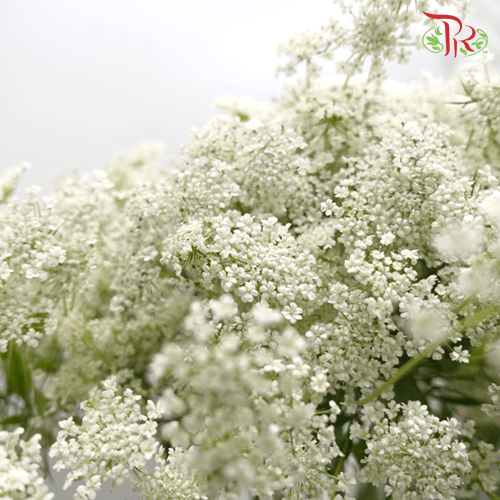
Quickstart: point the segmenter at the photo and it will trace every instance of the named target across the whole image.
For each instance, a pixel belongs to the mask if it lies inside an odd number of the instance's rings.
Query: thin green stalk
[[[472,297],[470,297],[465,300],[458,306],[454,309],[451,311],[456,314],[462,310],[465,307],[472,301]]]
[[[140,482],[142,482],[142,478],[138,475],[137,471],[138,469],[137,470],[134,466],[132,470]],[[140,470],[139,472],[141,472]]]
[[[347,434],[346,439],[342,452],[343,456],[339,457],[339,459],[334,472],[333,477],[337,477],[341,470],[343,466],[343,463],[346,457],[345,456],[348,447],[350,442],[350,438]]]
[[[338,478],[337,477],[341,470],[346,457],[347,450],[349,446],[350,442],[349,432],[350,428],[350,424],[348,428],[347,427],[346,440],[342,450],[343,456],[339,457],[338,461],[335,468],[333,475],[334,478]],[[334,499],[335,491],[332,494],[331,500],[333,500]]]
[[[369,395],[357,403],[360,406],[364,405],[369,402],[375,399],[392,385],[402,378],[419,364],[438,347],[449,339],[452,335],[448,332],[440,337],[439,337],[428,345],[419,355],[411,359],[402,366],[396,374],[391,377],[383,384]],[[464,318],[455,331],[461,334],[469,328],[473,327],[482,322],[487,320],[500,313],[500,306],[490,306],[483,309],[473,316]]]

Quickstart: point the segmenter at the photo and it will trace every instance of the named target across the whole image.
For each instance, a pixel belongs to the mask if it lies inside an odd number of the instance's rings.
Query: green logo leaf
[[[424,47],[429,51],[433,53],[439,53],[444,49],[444,45],[440,41],[433,33],[435,30],[435,28],[430,28],[422,37],[422,42]]]
[[[486,38],[487,39],[488,37],[486,33],[482,30],[480,29],[476,29],[477,33],[479,33],[482,38]]]
[[[437,35],[441,35],[443,34],[439,31],[439,27],[438,26],[435,30],[435,32]]]
[[[460,49],[460,50],[462,53],[463,54],[466,56],[467,56],[467,51],[465,49],[461,48]]]

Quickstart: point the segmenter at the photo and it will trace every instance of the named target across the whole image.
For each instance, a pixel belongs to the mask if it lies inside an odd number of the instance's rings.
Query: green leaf
[[[29,418],[29,414],[25,413],[20,413],[22,414],[17,414],[6,418],[0,421],[0,425],[8,425],[24,423]]]
[[[435,30],[435,32],[437,35],[441,35],[443,34],[439,31],[439,27],[438,26]]]
[[[460,49],[460,50],[462,53],[463,54],[466,56],[467,55],[467,51],[465,49],[461,48]]]
[[[29,366],[23,355],[22,351],[18,345],[14,341],[10,341],[8,345],[8,350],[6,354],[6,369],[8,393],[15,393],[21,396],[28,404],[32,386],[31,371]]]
[[[461,406],[466,406],[479,405],[485,403],[485,401],[471,397],[464,396],[464,397],[455,396],[450,396],[440,395],[439,398],[443,401],[450,403],[457,404]]]
[[[432,36],[427,36],[426,39],[430,42],[427,42],[431,45],[435,45],[439,43],[439,41],[436,37]]]

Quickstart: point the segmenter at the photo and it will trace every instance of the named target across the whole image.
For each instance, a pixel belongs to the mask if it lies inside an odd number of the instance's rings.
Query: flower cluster
[[[75,498],[81,500],[94,499],[103,481],[111,481],[121,484],[131,476],[129,468],[143,468],[158,450],[158,443],[154,436],[157,424],[154,420],[161,414],[154,403],[149,400],[147,416],[143,415],[136,401],[142,397],[136,395],[129,389],[125,390],[123,397],[119,395],[115,377],[111,377],[103,382],[104,390],[93,390],[90,399],[81,403],[81,408],[84,412],[81,426],[77,425],[72,417],[59,423],[62,430],[58,433],[57,441],[51,448],[50,455],[62,457],[54,466],[57,471],[64,467],[70,470],[63,488],[68,488],[74,481],[85,480],[85,485],[78,486]]]
[[[464,485],[466,486],[459,489],[458,494],[463,498],[467,498],[476,499],[481,490],[493,495],[500,481],[500,451],[491,444],[480,440],[475,446],[468,449],[471,469],[464,477]]]
[[[264,498],[271,497],[274,491],[287,490],[291,496],[304,488],[316,492],[342,490],[342,480],[337,484],[328,481],[328,474],[322,469],[333,459],[341,455],[331,426],[340,410],[333,401],[327,414],[316,414],[315,408],[327,391],[328,383],[323,370],[307,365],[301,356],[306,356],[307,344],[294,328],[280,326],[284,318],[265,305],[256,304],[249,313],[240,313],[234,301],[226,294],[218,300],[194,304],[185,321],[186,337],[182,342],[166,344],[152,362],[150,379],[161,387],[168,384],[159,402],[166,417],[171,420],[161,428],[161,435],[176,448],[176,462],[197,473],[201,490],[208,496],[229,500],[246,491]]]
[[[18,428],[12,432],[4,431],[0,431],[0,497],[9,500],[51,500],[55,497],[53,493],[49,493],[48,488],[44,483],[43,479],[39,474],[39,462],[41,461],[40,446],[39,442],[41,438],[41,434],[36,434],[26,441],[19,438],[24,433],[24,429]]]
[[[134,491],[138,491],[143,497],[152,500],[207,500],[207,496],[200,493],[199,489],[196,482],[196,478],[186,465],[180,462],[178,457],[181,452],[177,449],[170,449],[166,461],[162,455],[164,450],[160,447],[159,451],[155,458],[157,464],[153,473],[144,474],[139,480],[132,485]]]
[[[163,242],[162,263],[172,265],[181,283],[194,284],[208,291],[212,291],[219,286],[226,292],[234,291],[243,303],[263,301],[274,306],[280,304],[283,308],[283,315],[293,323],[301,319],[302,307],[311,309],[310,303],[317,297],[317,288],[322,284],[314,271],[315,258],[298,246],[295,240],[288,232],[288,225],[279,224],[278,219],[273,216],[256,222],[250,214],[241,215],[236,212],[227,212],[225,217],[220,216],[211,218],[205,221],[194,221],[180,225],[175,235],[169,237]]]
[[[461,425],[453,418],[442,422],[437,417],[430,415],[426,406],[411,401],[407,404],[400,405],[392,402],[385,408],[379,404],[365,406],[363,410],[364,420],[374,425],[370,432],[355,423],[351,429],[351,436],[366,439],[367,457],[361,461],[366,464],[361,473],[361,479],[376,484],[381,480],[387,481],[384,490],[386,494],[398,499],[405,500],[420,498],[443,500],[451,498],[461,482],[461,477],[471,470],[466,445],[452,440]],[[402,418],[397,421],[398,411],[402,409]]]
[[[448,0],[438,0],[434,3],[427,0],[420,0],[414,3],[410,0],[388,0],[381,2],[374,0],[361,0],[357,1],[339,0],[337,3],[343,12],[351,14],[351,21],[342,26],[339,20],[330,19],[328,23],[317,29],[311,29],[301,32],[279,46],[279,52],[290,57],[290,61],[278,70],[288,75],[294,73],[299,63],[306,62],[307,78],[316,77],[319,73],[321,67],[313,58],[333,59],[334,53],[340,49],[346,49],[350,57],[337,63],[337,70],[348,76],[362,72],[366,60],[371,62],[369,78],[380,78],[385,75],[384,61],[396,60],[400,63],[407,62],[410,54],[408,47],[416,43],[410,28],[413,23],[421,21],[421,11],[431,12],[436,8],[446,4]],[[457,0],[453,2],[463,16],[470,10],[470,0]]]
[[[500,386],[493,383],[488,386],[488,392],[490,396],[493,403],[491,404],[482,404],[482,410],[489,415],[500,415]]]

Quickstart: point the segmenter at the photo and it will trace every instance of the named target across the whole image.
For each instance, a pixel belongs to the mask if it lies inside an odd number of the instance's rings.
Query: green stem
[[[345,455],[349,442],[349,437],[347,437],[344,447],[342,451],[344,455],[344,456],[339,457],[339,459],[334,472],[333,477],[337,477],[341,470],[343,466],[343,463],[345,459]]]
[[[138,468],[134,466],[132,469],[132,470],[140,482],[142,482],[142,478],[137,474],[140,473],[142,475],[144,475],[144,472],[139,469]]]
[[[500,500],[500,496],[499,496],[492,492],[485,492],[486,495],[492,500]]]
[[[347,88],[350,77],[350,75],[347,75],[342,88],[345,89]]]
[[[350,427],[350,425],[347,429],[346,437],[346,441],[345,442],[342,450],[343,456],[340,456],[336,465],[335,469],[333,473],[333,477],[336,478],[340,472],[343,466],[344,460],[345,460],[347,451],[349,447],[350,441],[349,433]],[[333,500],[335,494],[335,490],[332,494],[331,500]]]
[[[328,473],[324,471],[318,471],[318,473],[324,475],[333,479],[336,479],[336,477],[331,474]]]
[[[419,355],[411,359],[402,366],[395,375],[391,377],[383,384],[369,395],[357,403],[360,407],[375,399],[387,389],[399,380],[419,364],[430,354],[443,343],[450,339],[451,334],[448,332],[440,337],[439,337],[428,345]],[[482,322],[487,320],[500,313],[500,306],[490,306],[484,308],[476,314],[470,317],[464,318],[455,331],[461,334],[468,329],[477,325]]]
[[[395,17],[397,18],[398,15],[402,4],[402,0],[400,0],[396,13]]]
[[[465,307],[472,301],[472,297],[470,297],[465,300],[458,306],[454,309],[451,311],[456,314],[462,310]]]

